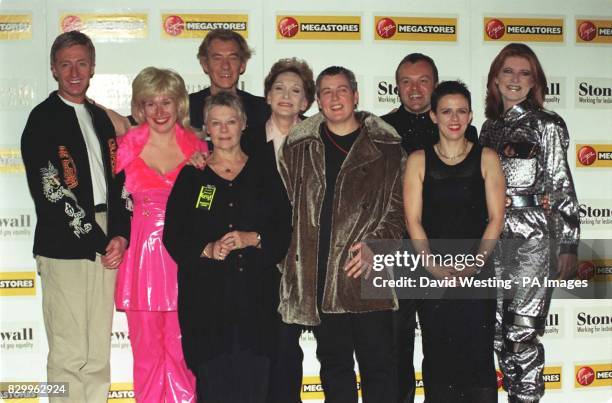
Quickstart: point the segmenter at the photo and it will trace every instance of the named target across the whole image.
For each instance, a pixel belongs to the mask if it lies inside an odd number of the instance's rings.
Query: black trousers
[[[399,310],[394,313],[394,337],[395,355],[397,362],[397,377],[398,403],[413,403],[415,395],[414,347],[416,322],[416,301],[407,299],[399,299]]]
[[[303,352],[299,344],[299,339],[304,326],[280,322],[279,326],[278,343],[277,348],[273,357],[270,375],[269,396],[268,403],[301,403],[301,392],[303,373]]]
[[[379,312],[336,314],[321,314],[321,324],[313,329],[317,342],[317,357],[321,364],[320,374],[325,396],[325,403],[354,403],[358,401],[353,353],[356,357],[360,369],[362,399],[363,403],[392,403],[396,401],[396,372],[393,354],[393,311],[380,311]]]
[[[494,362],[493,343],[496,300],[492,299],[465,300],[441,299],[439,300],[422,300],[417,303],[419,318],[421,326],[424,358],[422,368],[426,403],[497,403],[497,382]]]
[[[268,390],[270,361],[268,357],[256,355],[247,350],[243,350],[235,352],[224,354],[204,362],[196,373],[196,379],[197,399],[198,403],[265,403],[267,398]]]

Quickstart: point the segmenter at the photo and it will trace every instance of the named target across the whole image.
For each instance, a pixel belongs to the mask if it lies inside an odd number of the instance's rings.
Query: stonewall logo
[[[79,30],[96,39],[125,39],[146,38],[148,31],[148,19],[147,14],[141,13],[82,13],[78,14],[60,14],[59,25],[61,32],[66,32],[74,30]]]
[[[248,14],[171,14],[167,13],[162,15],[162,37],[167,39],[182,38],[204,38],[212,29],[226,29],[234,31],[240,34],[246,39],[248,38]]]
[[[563,18],[516,18],[494,17],[484,17],[483,34],[484,41],[535,42],[564,42],[564,22]]]
[[[391,76],[380,77],[374,77],[375,89],[376,96],[374,102],[376,108],[388,111],[397,107],[400,103],[400,99],[398,93],[398,88],[395,82],[395,78]]]
[[[117,350],[126,350],[131,349],[131,346],[128,329],[113,329],[111,333],[111,348]]]
[[[35,342],[35,334],[37,334],[38,328],[32,323],[12,322],[14,323],[3,322],[0,331],[0,350],[3,353],[18,352],[16,353],[31,352],[34,350]]]
[[[374,21],[375,32],[374,37],[375,40],[423,41],[448,41],[453,42],[457,40],[457,18],[416,17],[397,17],[375,16]]]
[[[612,363],[607,363],[605,364],[583,364],[575,365],[574,388],[596,387],[608,387],[612,386]]]
[[[561,318],[563,318],[563,308],[551,308],[546,319],[545,328],[545,335],[549,338],[558,338],[563,336],[563,326],[561,323]]]
[[[546,390],[558,390],[562,389],[562,366],[545,366],[543,373],[544,385]],[[503,375],[500,370],[496,370],[497,380],[497,386],[499,391],[503,390],[502,389],[503,383]]]
[[[576,19],[576,43],[581,44],[587,43],[602,44],[612,44],[612,20]]]
[[[576,78],[575,85],[575,105],[577,108],[590,109],[612,109],[612,78],[596,77],[598,78]]]
[[[576,167],[581,168],[601,168],[612,167],[612,144],[576,144]]]
[[[36,272],[0,272],[0,296],[34,296],[36,293],[35,284]]]
[[[592,307],[586,307],[574,310],[575,321],[574,336],[579,337],[610,337],[612,334],[612,315],[605,305],[601,307],[594,306]]]
[[[2,209],[0,212],[0,239],[8,240],[12,239],[29,240],[32,234],[34,213],[33,210],[26,210]]]
[[[0,40],[17,40],[32,39],[32,17],[28,14],[0,14]]]
[[[305,16],[291,15],[276,15],[276,39],[281,40],[361,40],[361,16],[321,16],[309,15]]]
[[[112,383],[110,389],[108,393],[108,403],[135,403],[135,396],[132,383]]]
[[[566,102],[565,103],[566,95],[566,82],[565,78],[559,77],[550,77],[548,81],[547,85],[545,89],[545,98],[544,103],[546,108],[552,110],[565,108]]]
[[[582,280],[607,281],[612,281],[612,259],[595,259],[593,260],[584,260],[579,262],[577,270],[577,278]]]

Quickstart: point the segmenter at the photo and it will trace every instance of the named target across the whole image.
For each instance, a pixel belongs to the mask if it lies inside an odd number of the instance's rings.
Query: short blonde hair
[[[142,114],[143,103],[147,100],[160,95],[166,95],[173,99],[177,105],[178,119],[178,123],[185,128],[189,128],[189,101],[187,92],[184,81],[178,73],[170,69],[160,69],[153,67],[146,67],[136,76],[132,83],[132,111],[138,111],[139,116],[134,117],[140,122],[144,121],[144,117],[139,115]]]

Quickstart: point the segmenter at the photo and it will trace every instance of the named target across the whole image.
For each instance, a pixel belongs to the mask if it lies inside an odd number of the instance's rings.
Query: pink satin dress
[[[162,242],[166,205],[172,187],[185,161],[171,171],[163,175],[147,165],[140,155],[149,137],[149,129],[147,123],[131,130],[118,140],[118,147],[116,172],[125,171],[125,187],[132,197],[133,207],[130,242],[119,269],[115,295],[116,308],[126,311],[134,361],[133,373],[135,397],[138,402],[195,402],[195,378],[186,366],[182,351],[180,330],[177,312],[177,266],[166,250]],[[207,145],[194,134],[176,124],[175,129],[177,142],[186,160],[196,151],[207,152]]]

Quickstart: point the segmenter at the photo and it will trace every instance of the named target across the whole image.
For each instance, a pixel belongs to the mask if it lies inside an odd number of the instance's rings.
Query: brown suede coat
[[[322,308],[325,313],[354,313],[397,309],[397,302],[393,291],[388,291],[384,299],[361,299],[361,280],[347,277],[342,269],[349,258],[349,247],[357,242],[378,239],[400,239],[405,229],[402,200],[402,178],[404,153],[400,145],[401,139],[395,130],[381,119],[367,112],[358,112],[357,117],[362,123],[362,131],[352,147],[340,170],[335,186],[329,254]],[[320,125],[324,122],[324,116],[320,113],[294,126],[283,147],[279,163],[281,175],[285,183],[293,209],[293,235],[287,256],[281,264],[282,274],[279,311],[284,322],[306,325],[318,325],[320,321],[317,305],[317,268],[319,233],[319,220],[326,187],[324,145],[319,134]]]

